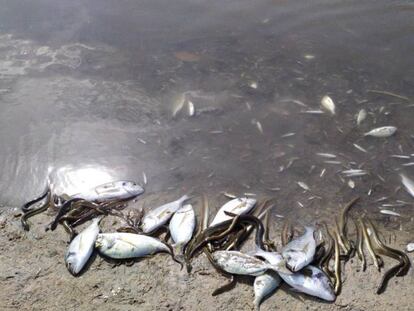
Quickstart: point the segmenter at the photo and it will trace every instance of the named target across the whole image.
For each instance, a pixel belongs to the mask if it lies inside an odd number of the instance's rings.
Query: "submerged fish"
[[[357,125],[359,125],[366,119],[367,113],[365,109],[361,109],[358,114],[356,120],[357,121]]]
[[[114,259],[125,259],[141,257],[154,254],[158,252],[166,252],[171,254],[170,248],[165,244],[159,240],[149,236],[131,233],[125,233],[117,232],[115,233],[107,233],[99,234],[95,242],[95,246],[101,254]]]
[[[178,253],[182,253],[183,249],[186,245],[191,239],[195,228],[196,222],[195,214],[192,205],[186,204],[177,211],[173,216],[170,222],[169,227],[171,237],[174,242],[173,247],[175,247]]]
[[[328,111],[333,115],[335,114],[335,105],[332,99],[328,96],[324,96],[321,101],[321,103],[322,107],[326,109]]]
[[[227,202],[220,208],[215,217],[209,226],[213,226],[230,219],[232,219],[232,217],[225,214],[225,212],[234,214],[238,215],[242,215],[250,212],[255,205],[257,201],[256,199],[244,197],[245,198],[236,198]]]
[[[65,261],[67,269],[69,270],[71,274],[76,275],[81,271],[89,259],[92,253],[94,248],[95,242],[99,233],[99,222],[102,218],[95,218],[90,225],[77,235],[70,243],[65,255]]]
[[[380,210],[380,213],[393,216],[397,216],[399,217],[402,215],[398,213],[393,211],[387,210]]]
[[[110,200],[115,199],[127,199],[135,197],[143,193],[144,189],[139,185],[133,181],[124,181],[123,180],[119,181],[109,182],[88,190],[82,193],[76,194],[70,197],[73,199],[83,199],[89,201],[97,201],[101,202]]]
[[[406,251],[409,252],[413,252],[414,250],[414,243],[408,243],[406,247]]]
[[[167,222],[177,210],[181,208],[182,204],[189,199],[189,196],[185,195],[177,200],[163,205],[152,210],[145,214],[142,221],[141,227],[144,233],[149,233],[156,230]]]
[[[263,274],[255,278],[254,285],[254,292],[255,296],[254,301],[255,309],[260,311],[260,305],[263,299],[273,293],[279,286],[281,282],[281,278],[276,272],[272,271],[268,271]]]
[[[314,236],[314,228],[306,225],[305,229],[305,233],[301,236],[293,240],[283,247],[282,252],[282,257],[286,260],[286,264],[289,269],[294,272],[298,271],[312,262],[315,254],[316,246],[316,242]]]
[[[403,174],[400,174],[401,180],[404,186],[409,194],[414,197],[414,181],[409,178]]]
[[[370,136],[383,138],[392,136],[397,130],[397,128],[393,126],[383,126],[385,127],[381,127],[373,129],[370,131],[365,133],[364,136]]]
[[[265,262],[250,255],[242,253],[238,251],[215,251],[212,255],[214,260],[219,268],[231,274],[244,275],[256,276],[261,275],[268,270],[279,271],[284,266],[283,262],[278,265],[273,265]]]

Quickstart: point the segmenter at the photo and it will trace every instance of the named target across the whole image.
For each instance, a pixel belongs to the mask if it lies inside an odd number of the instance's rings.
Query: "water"
[[[0,3],[0,203],[13,205],[20,204],[42,192],[49,177],[56,192],[72,194],[111,180],[132,179],[142,182],[144,172],[148,179],[147,193],[205,192],[211,194],[227,191],[239,194],[246,192],[277,197],[279,214],[292,215],[306,208],[334,208],[356,195],[362,195],[367,199],[365,208],[378,212],[377,198],[394,195],[387,202],[391,204],[399,199],[412,204],[412,198],[403,191],[393,192],[401,185],[398,174],[402,171],[414,179],[414,166],[401,166],[414,160],[390,158],[392,154],[413,154],[414,78],[414,7],[410,1],[166,1],[35,1],[4,1]],[[385,124],[399,127],[396,135],[387,139],[364,138],[362,133]],[[336,105],[336,114],[305,114],[300,112],[320,109],[320,100],[325,95],[331,96]],[[340,178],[340,170],[362,168],[371,172],[368,176],[352,178],[356,186],[352,189],[348,184],[350,178]],[[356,126],[355,116],[364,107],[369,115],[360,127]],[[396,207],[407,219],[414,214],[409,207]],[[370,92],[369,90],[389,91],[408,99]],[[318,152],[336,154],[335,160],[317,156]],[[195,106],[195,116],[188,116],[188,100]],[[297,182],[305,182],[311,190],[305,192]],[[174,114],[184,97],[183,109]],[[366,148],[367,153],[358,150],[353,144]],[[335,165],[324,161],[340,161]]]

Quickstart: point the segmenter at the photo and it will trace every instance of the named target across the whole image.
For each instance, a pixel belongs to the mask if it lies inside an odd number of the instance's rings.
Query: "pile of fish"
[[[272,200],[265,200],[259,203],[253,197],[233,197],[220,208],[210,223],[207,197],[203,196],[200,220],[197,225],[195,210],[188,202],[192,199],[187,194],[174,201],[138,214],[133,217],[123,212],[127,201],[132,199],[143,193],[144,189],[133,181],[119,181],[102,185],[81,194],[74,195],[70,197],[53,195],[49,188],[39,197],[27,203],[22,207],[23,213],[21,220],[24,229],[29,230],[28,218],[47,210],[49,207],[57,210],[57,216],[46,229],[54,230],[60,224],[70,233],[70,242],[65,257],[66,265],[71,274],[78,275],[84,269],[95,249],[104,257],[114,260],[125,261],[162,252],[167,253],[181,265],[186,265],[188,273],[191,273],[193,258],[203,252],[214,268],[223,275],[229,278],[229,282],[214,291],[212,295],[217,295],[232,288],[237,282],[237,276],[247,276],[254,277],[255,308],[259,309],[261,301],[272,293],[284,282],[295,290],[330,302],[334,301],[341,290],[343,264],[356,255],[361,262],[362,271],[366,270],[367,263],[365,248],[378,271],[384,266],[383,255],[399,262],[385,272],[377,290],[378,295],[384,291],[390,278],[394,276],[400,277],[406,275],[410,267],[410,261],[405,253],[385,245],[373,223],[365,215],[355,219],[349,216],[350,209],[360,198],[355,198],[345,205],[332,229],[325,223],[304,227],[303,234],[295,235],[295,229],[286,221],[281,232],[281,243],[277,243],[269,238],[270,218],[269,214],[272,207]],[[100,233],[100,221],[107,215],[123,218],[126,224],[112,232]],[[249,237],[254,230],[254,248],[246,253],[240,250]],[[92,221],[87,227],[76,235],[75,227],[87,221]],[[159,232],[164,230],[168,233],[161,241]],[[349,228],[350,219],[354,225],[353,234]]]

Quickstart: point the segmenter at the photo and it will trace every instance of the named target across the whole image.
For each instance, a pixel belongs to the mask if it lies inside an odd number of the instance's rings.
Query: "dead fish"
[[[65,263],[67,268],[71,274],[76,275],[80,272],[88,261],[92,253],[94,248],[95,242],[99,233],[99,222],[102,218],[95,218],[90,225],[81,232],[73,239],[69,245],[65,255]]]
[[[414,250],[414,243],[408,243],[406,247],[407,252],[413,252]]]
[[[348,182],[348,186],[352,189],[356,188],[355,187],[355,182],[353,180],[349,180]]]
[[[188,110],[188,115],[191,116],[191,117],[195,115],[195,108],[194,104],[190,101],[189,100],[187,104]]]
[[[350,170],[345,170],[340,173],[343,174],[347,177],[355,177],[367,175],[369,173],[365,170],[359,169],[348,169]]]
[[[308,265],[300,271],[293,274],[289,275],[283,273],[279,273],[279,276],[289,285],[295,290],[312,296],[320,298],[327,301],[334,301],[336,298],[333,287],[329,279],[323,271],[316,267],[311,265]]]
[[[299,113],[308,114],[322,114],[325,112],[321,110],[305,110],[307,111],[302,111]]]
[[[251,211],[255,205],[257,201],[256,199],[245,197],[241,198],[237,198],[229,201],[222,206],[217,213],[215,217],[209,226],[213,226],[227,220],[231,219],[233,218],[225,214],[226,212],[238,215],[242,215],[247,213]]]
[[[119,181],[109,182],[88,190],[82,193],[79,193],[71,196],[71,199],[83,199],[89,201],[97,201],[101,202],[116,199],[127,199],[135,197],[143,193],[144,189],[134,181],[126,181],[123,180]]]
[[[356,121],[358,126],[366,119],[367,115],[367,113],[365,109],[361,109],[357,115]]]
[[[191,204],[186,204],[178,210],[174,214],[170,222],[169,227],[171,237],[175,244],[171,245],[176,249],[175,253],[182,254],[184,248],[191,239],[192,238],[196,223],[195,213]]]
[[[321,101],[321,103],[322,107],[328,111],[333,115],[335,114],[335,105],[332,99],[328,96],[324,96]]]
[[[186,101],[186,92],[182,93],[178,96],[176,98],[173,103],[172,110],[172,117],[174,118],[182,109],[183,108]]]
[[[107,233],[99,234],[94,245],[99,251],[102,254],[110,258],[117,259],[123,259],[136,258],[154,254],[158,252],[166,252],[172,254],[168,246],[157,239],[144,235],[129,233],[115,232],[117,233]]]
[[[336,158],[336,155],[328,153],[316,153],[316,155],[318,155],[322,157],[329,158]]]
[[[380,213],[393,216],[397,216],[399,217],[402,216],[398,213],[393,211],[387,210],[380,210]]]
[[[254,292],[255,296],[254,301],[255,309],[260,311],[260,305],[263,299],[273,293],[279,286],[281,282],[281,279],[279,275],[273,271],[268,271],[263,274],[255,278],[254,285]]]
[[[406,176],[402,174],[400,174],[401,179],[402,183],[406,189],[409,194],[414,197],[414,181],[409,178]]]
[[[298,181],[300,182],[297,182],[297,183],[300,187],[306,191],[309,191],[310,189],[306,183],[302,182]]]
[[[263,274],[268,270],[279,271],[281,267],[267,263],[250,255],[242,253],[238,251],[223,251],[219,250],[221,251],[216,251],[212,254],[213,258],[217,265],[223,270],[231,274],[242,275],[258,276]]]
[[[181,208],[182,204],[189,199],[189,196],[185,195],[177,200],[163,205],[152,210],[145,214],[142,221],[141,228],[144,233],[149,233],[156,230],[167,222],[177,210]]]
[[[397,130],[397,128],[393,126],[383,126],[385,127],[381,127],[373,129],[370,131],[365,133],[364,136],[371,136],[375,137],[384,138],[392,136]]]
[[[314,236],[314,228],[306,225],[305,229],[305,233],[301,236],[293,240],[283,247],[282,252],[282,256],[286,261],[286,265],[291,271],[296,272],[300,270],[312,262],[315,254],[316,246],[316,242]]]
[[[354,147],[361,151],[365,153],[368,153],[368,151],[359,145],[354,143],[354,145],[353,143]]]

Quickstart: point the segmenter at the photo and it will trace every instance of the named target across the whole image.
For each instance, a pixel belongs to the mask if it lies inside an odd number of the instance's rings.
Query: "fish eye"
[[[126,182],[122,182],[122,186],[126,186]]]

